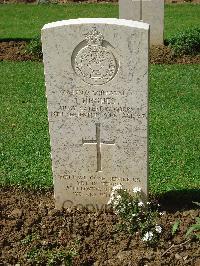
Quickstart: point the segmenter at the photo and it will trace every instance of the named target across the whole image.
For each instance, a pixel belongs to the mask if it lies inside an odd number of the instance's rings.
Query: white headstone
[[[112,187],[119,184],[130,191],[136,186],[142,188],[143,193],[147,196],[147,174],[148,170],[147,145],[147,138],[148,86],[148,37],[149,25],[139,22],[107,18],[105,19],[80,19],[56,22],[45,25],[42,30],[42,37],[49,122],[56,208],[76,206],[84,206],[95,209],[101,209],[108,201]]]
[[[136,21],[142,21],[146,23],[150,24],[150,44],[153,45],[159,45],[163,44],[164,24],[164,0],[119,0],[119,17],[122,19],[128,19]]]

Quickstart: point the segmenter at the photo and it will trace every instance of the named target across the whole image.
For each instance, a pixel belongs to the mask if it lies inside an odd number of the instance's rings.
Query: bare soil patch
[[[22,61],[33,60],[37,60],[37,58],[25,53],[25,51],[27,43],[26,41],[3,41],[1,42],[0,43],[0,61],[8,60],[11,61]]]
[[[25,191],[14,188],[3,188],[0,193],[1,199],[1,232],[0,236],[1,244],[1,254],[0,265],[47,265],[47,257],[40,261],[37,256],[41,251],[45,254],[54,254],[63,251],[72,250],[76,251],[76,255],[73,255],[71,265],[92,265],[96,266],[107,265],[119,266],[128,265],[148,266],[165,265],[189,265],[200,266],[200,247],[198,241],[194,239],[185,239],[185,233],[187,228],[195,222],[195,217],[200,216],[200,210],[188,208],[184,210],[176,210],[168,209],[161,218],[161,223],[163,230],[160,241],[155,246],[149,247],[137,236],[133,236],[117,230],[118,217],[111,212],[104,212],[94,213],[84,210],[67,210],[59,211],[54,209],[53,192],[49,191],[45,193],[41,192]],[[172,236],[171,226],[178,220],[181,221],[179,229],[176,234]],[[58,260],[56,263],[48,265],[61,265]],[[164,206],[161,205],[162,210]]]
[[[178,57],[174,55],[172,50],[167,46],[162,45],[160,46],[152,46],[150,52],[150,63],[153,64],[199,64],[200,62],[200,55],[193,56],[189,55],[185,55]],[[29,60],[36,61],[42,61],[42,58],[37,58],[39,57],[29,54],[25,53],[26,46],[27,42],[25,41],[3,41],[1,42],[0,43],[0,61],[8,60],[11,61],[25,61]]]
[[[161,45],[159,46],[152,46],[150,52],[150,63],[155,64],[199,64],[200,62],[200,55],[189,55],[175,56],[172,49],[171,49],[167,46]]]

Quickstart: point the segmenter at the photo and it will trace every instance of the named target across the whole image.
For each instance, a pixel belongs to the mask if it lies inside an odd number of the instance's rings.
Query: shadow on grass
[[[19,42],[24,41],[29,42],[34,39],[36,38],[0,38],[0,42],[11,42],[9,41]]]
[[[185,189],[183,190],[170,191],[165,193],[164,193],[158,197],[156,197],[162,208],[162,209],[173,213],[173,212],[186,210],[195,209],[199,209],[200,207],[193,202],[197,202],[200,203],[200,189],[193,189],[189,190]]]

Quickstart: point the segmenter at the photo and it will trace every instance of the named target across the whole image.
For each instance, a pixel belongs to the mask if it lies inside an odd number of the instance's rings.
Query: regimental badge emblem
[[[109,43],[105,41],[103,35],[99,32],[98,32],[96,28],[92,28],[92,30],[85,35],[85,40],[75,48],[72,59],[72,65],[75,72],[83,81],[89,84],[94,85],[102,85],[112,80],[116,74],[118,69],[118,64],[116,59],[112,51],[113,47]]]

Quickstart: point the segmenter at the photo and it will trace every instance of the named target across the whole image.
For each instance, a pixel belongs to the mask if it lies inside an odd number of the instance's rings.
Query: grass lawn
[[[17,38],[22,39],[26,38],[28,39],[33,38],[40,34],[40,31],[44,24],[54,21],[73,18],[86,17],[118,17],[118,5],[110,4],[77,4],[55,5],[40,5],[10,4],[8,5],[0,5],[0,39],[13,39]],[[191,27],[198,26],[200,19],[200,4],[193,4],[185,3],[187,4],[175,5],[165,5],[165,39],[176,33],[178,31]]]
[[[200,77],[198,74],[200,70],[200,65],[158,65],[151,67],[150,100],[150,188],[152,193],[158,193],[173,190],[189,189],[198,188],[200,184],[198,177],[200,172],[199,155],[199,145],[200,141],[198,133],[199,132],[198,121],[200,90],[199,91]],[[0,62],[0,69],[1,74],[0,87],[2,91],[3,103],[0,108],[3,115],[1,123],[2,131],[2,152],[1,171],[2,175],[0,183],[3,185],[17,184],[24,187],[52,187],[52,180],[47,117],[43,70],[43,64],[35,62]]]
[[[150,186],[153,193],[173,190],[194,188],[199,189],[200,185],[199,172],[200,174],[200,140],[199,127],[200,91],[199,87],[200,81],[200,75],[198,74],[200,70],[200,65],[157,65],[152,67],[150,85]]]
[[[1,77],[0,84],[2,99],[1,110],[1,114],[3,114],[1,123],[2,151],[2,159],[3,169],[1,170],[2,176],[0,182],[4,184],[18,184],[24,186],[43,187],[47,187],[52,185],[50,154],[46,105],[44,86],[43,67],[41,63],[25,62],[27,63],[2,62],[0,66]]]
[[[42,27],[47,23],[60,20],[76,18],[85,17],[118,17],[118,6],[111,4],[77,4],[55,5],[29,5],[19,4],[17,5],[1,5],[0,8],[1,17],[0,18],[0,39],[5,38],[31,38],[35,37],[39,35]]]

